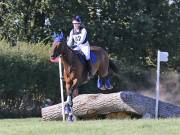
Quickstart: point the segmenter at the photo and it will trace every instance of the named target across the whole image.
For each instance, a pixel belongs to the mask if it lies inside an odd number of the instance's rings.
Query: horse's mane
[[[62,44],[66,46],[68,50],[69,49],[71,52],[75,53],[75,52],[71,47],[67,45],[66,41],[63,40]]]
[[[67,45],[66,41],[63,41],[63,43],[67,48],[69,50],[75,55],[77,55],[77,53],[81,53],[81,51],[79,50],[73,50],[71,47]]]

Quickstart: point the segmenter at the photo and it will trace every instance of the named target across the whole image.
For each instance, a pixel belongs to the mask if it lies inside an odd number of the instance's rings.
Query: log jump
[[[129,118],[136,117],[140,118],[143,117],[154,118],[155,116],[155,99],[145,96],[139,94],[134,92],[126,91],[122,91],[120,92],[108,94],[83,94],[78,96],[73,99],[73,113],[77,119],[95,119],[99,117],[108,118]],[[180,107],[172,104],[161,101],[159,101],[159,118],[163,118],[180,117]],[[62,114],[61,103],[58,104],[46,107],[41,109],[42,119],[45,120],[62,120]]]

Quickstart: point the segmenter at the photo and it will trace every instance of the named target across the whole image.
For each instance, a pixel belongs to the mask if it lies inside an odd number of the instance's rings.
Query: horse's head
[[[60,33],[62,34],[57,35],[54,39],[52,46],[51,53],[51,58],[54,59],[59,56],[63,54],[63,52],[64,48],[63,50],[64,46],[63,48],[64,44],[63,46],[64,42],[63,44],[64,36],[62,32]]]

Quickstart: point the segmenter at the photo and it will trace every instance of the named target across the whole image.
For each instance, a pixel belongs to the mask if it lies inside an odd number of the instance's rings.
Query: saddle
[[[74,50],[75,54],[78,55],[79,58],[82,64],[87,64],[86,58],[82,51],[80,50]],[[90,54],[90,58],[91,64],[95,64],[96,62],[96,55],[91,49]]]

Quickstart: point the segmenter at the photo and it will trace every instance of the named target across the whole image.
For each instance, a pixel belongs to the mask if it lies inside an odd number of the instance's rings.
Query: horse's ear
[[[62,32],[61,31],[60,35],[63,41],[64,37],[64,33]]]
[[[62,31],[60,34],[55,37],[54,41],[58,42],[62,42],[64,39],[64,35]]]
[[[54,41],[57,36],[56,32],[52,32],[54,33],[51,33],[51,37],[52,37]]]

